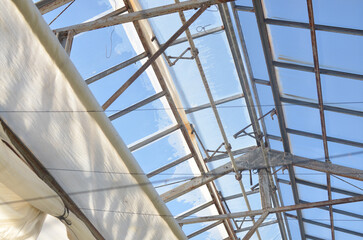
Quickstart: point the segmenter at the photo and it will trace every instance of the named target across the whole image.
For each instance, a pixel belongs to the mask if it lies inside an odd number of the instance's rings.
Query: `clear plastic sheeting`
[[[2,96],[0,103],[1,117],[63,188],[105,239],[186,239],[184,234],[154,190],[131,154],[115,131],[104,113],[90,93],[82,79],[31,1],[5,1],[2,5],[0,17],[2,22],[7,24],[1,25],[0,85]],[[63,214],[63,205],[60,212],[53,215]],[[88,236],[79,239],[90,239]]]

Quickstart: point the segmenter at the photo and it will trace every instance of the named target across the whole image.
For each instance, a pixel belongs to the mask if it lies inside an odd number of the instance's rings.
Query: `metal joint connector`
[[[238,182],[239,181],[242,179],[242,175],[239,171],[237,174],[236,172],[235,178]]]

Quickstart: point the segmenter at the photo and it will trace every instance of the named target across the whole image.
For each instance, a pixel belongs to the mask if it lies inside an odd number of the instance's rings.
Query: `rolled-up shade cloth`
[[[117,133],[84,82],[82,78],[32,2],[28,0],[4,0],[0,9],[0,116],[3,120],[22,142],[51,174],[101,234],[106,239],[186,239],[185,235],[170,213],[126,146]],[[64,206],[53,199],[48,203],[58,207],[42,208],[43,204],[29,203],[34,207],[45,213],[56,215],[63,214]],[[11,189],[24,200],[29,196],[22,196],[27,189]],[[81,234],[89,234],[76,226],[72,225]],[[70,218],[75,216],[70,212]],[[91,239],[82,237],[77,239]]]

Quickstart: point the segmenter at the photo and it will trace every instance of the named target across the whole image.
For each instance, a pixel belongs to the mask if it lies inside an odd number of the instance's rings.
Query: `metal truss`
[[[53,30],[69,55],[71,50],[73,37],[79,33],[130,22],[132,21],[144,48],[145,52],[128,60],[103,71],[85,80],[88,85],[143,59],[147,60],[138,71],[105,102],[102,109],[107,109],[148,67],[152,67],[163,90],[108,117],[111,121],[115,120],[143,106],[161,98],[165,98],[177,123],[162,131],[153,134],[129,146],[130,151],[135,151],[160,139],[176,131],[181,131],[190,153],[147,174],[150,179],[183,162],[193,159],[198,167],[200,174],[189,181],[162,194],[161,199],[166,203],[199,187],[206,185],[212,200],[174,217],[180,225],[216,221],[190,234],[189,239],[218,226],[223,225],[228,235],[228,239],[238,239],[237,233],[247,232],[242,239],[249,239],[255,234],[261,240],[259,228],[277,223],[282,239],[292,239],[287,218],[294,218],[298,220],[301,239],[321,239],[306,233],[304,223],[308,223],[331,229],[331,238],[335,240],[335,230],[359,236],[363,234],[334,226],[333,212],[356,218],[363,219],[361,215],[332,207],[335,205],[363,201],[363,195],[343,189],[338,189],[331,186],[331,176],[340,176],[350,179],[363,181],[363,171],[335,164],[330,161],[328,142],[334,142],[362,148],[362,143],[327,136],[324,112],[329,111],[363,117],[363,112],[324,104],[320,76],[324,74],[363,80],[363,75],[330,69],[322,69],[319,64],[316,36],[316,31],[327,31],[348,34],[363,35],[363,30],[314,24],[312,0],[307,0],[310,24],[267,18],[264,12],[264,6],[261,0],[253,0],[253,7],[240,6],[225,0],[188,0],[150,9],[143,9],[134,1],[125,1],[125,7],[116,10],[96,20]],[[221,31],[225,33],[240,83],[242,89],[241,93],[214,101],[194,40]],[[165,61],[161,55],[172,45],[188,42],[190,51],[199,71],[209,103],[184,110],[172,80],[167,78],[163,68]],[[314,61],[313,67],[275,61],[268,28],[270,24],[310,30]],[[232,151],[229,139],[227,135],[216,106],[241,98],[246,102],[253,133],[248,135],[255,137],[256,146]],[[276,72],[276,67],[288,68],[303,71],[315,72],[318,102],[311,102],[282,96]],[[254,77],[242,29],[238,16],[238,11],[245,11],[255,15],[268,72],[269,80],[258,79]],[[322,134],[317,134],[288,128],[284,114],[284,103],[304,106],[319,109]],[[209,150],[205,148],[198,134],[188,120],[187,115],[208,108],[212,110],[223,141],[217,150]],[[140,21],[149,18],[178,12],[182,25],[169,40],[162,44],[153,42],[154,36],[151,28]],[[325,157],[324,161],[295,156],[291,149],[290,133],[323,140]],[[262,84],[271,88],[281,136],[270,135],[266,126],[256,84]],[[208,7],[217,3],[223,26],[192,35],[188,28]],[[222,196],[214,181],[227,174],[234,174],[242,191],[230,196]],[[328,201],[308,202],[301,200],[301,195],[298,190],[298,184],[304,185],[327,191]],[[296,178],[294,166],[313,170],[326,174],[327,185],[323,185]],[[330,212],[330,224],[322,224],[303,217],[302,209],[317,208]],[[247,192],[241,178],[241,171],[258,170],[259,180],[258,188]],[[71,1],[69,0],[42,0],[36,4],[42,15]],[[229,212],[228,200],[243,198],[248,210],[243,212]],[[280,184],[290,184],[294,205],[285,206]],[[247,195],[260,193],[261,198],[261,210],[252,210]],[[211,206],[216,206],[219,215],[200,217],[189,217]],[[227,158],[231,161],[215,169],[209,169],[206,163]],[[270,140],[280,140],[283,144],[283,152],[270,149]],[[289,173],[289,180],[278,179],[276,167],[287,169]],[[236,224],[238,218],[250,218],[254,226],[243,227]],[[183,11],[196,8],[200,9],[187,21]],[[332,199],[333,192],[349,195],[349,198]],[[270,214],[276,215],[276,220],[265,221]],[[292,215],[287,211],[295,211],[297,215]],[[180,37],[184,32],[187,37]]]

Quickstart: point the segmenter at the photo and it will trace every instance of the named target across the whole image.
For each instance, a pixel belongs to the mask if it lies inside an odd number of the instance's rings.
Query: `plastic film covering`
[[[66,209],[60,197],[33,172],[26,164],[20,152],[18,152],[4,129],[0,127],[0,183],[0,233],[1,239],[10,239],[14,240],[29,239],[37,239],[46,215],[49,214],[58,217],[62,215]],[[69,239],[73,240],[80,239],[94,239],[92,235],[83,222],[78,219],[72,212],[66,218],[70,225],[66,224]]]
[[[185,239],[185,236],[157,194],[129,151],[112,126],[83,81],[81,77],[31,1],[21,0],[17,1],[4,1],[0,10],[0,89],[1,93],[0,104],[1,117],[57,181],[102,235],[106,239]],[[27,180],[31,183],[40,180],[35,177]],[[33,206],[43,212],[50,213],[43,209]],[[22,193],[26,190],[22,189],[17,194]]]

